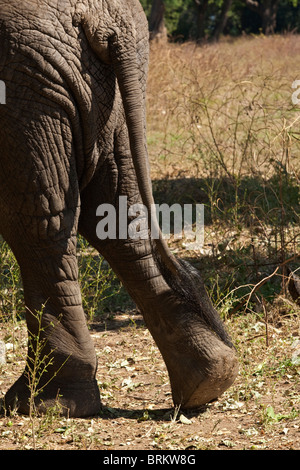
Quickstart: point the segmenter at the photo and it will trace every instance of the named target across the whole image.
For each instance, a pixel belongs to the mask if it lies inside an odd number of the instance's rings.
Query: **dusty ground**
[[[31,422],[27,416],[0,416],[0,449],[57,449],[76,450],[80,449],[107,450],[152,450],[257,449],[300,450],[299,385],[299,366],[295,360],[299,338],[299,320],[295,317],[287,319],[279,328],[269,325],[268,336],[268,348],[266,344],[265,326],[254,318],[237,317],[227,322],[238,348],[241,365],[239,377],[234,385],[217,401],[202,409],[188,412],[173,408],[167,373],[160,355],[140,316],[133,312],[117,314],[101,322],[91,325],[91,331],[99,358],[98,378],[104,407],[100,415],[85,419],[68,419],[59,417],[54,409],[42,418],[36,418]],[[14,331],[3,322],[0,327],[0,337],[16,347],[8,352],[8,364],[2,368],[0,382],[1,396],[19,375],[24,364],[22,358],[25,352],[26,332],[23,324],[18,324]]]

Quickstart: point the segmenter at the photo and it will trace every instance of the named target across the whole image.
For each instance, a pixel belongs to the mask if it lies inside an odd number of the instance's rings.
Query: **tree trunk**
[[[164,0],[153,0],[152,5],[149,22],[150,40],[167,41],[167,31],[164,20],[165,9]]]
[[[219,21],[216,25],[214,33],[213,40],[217,42],[223,32],[227,22],[228,17],[228,13],[230,9],[232,4],[232,0],[224,0],[223,3],[222,7],[221,14]]]
[[[259,14],[261,18],[262,24],[262,29],[263,33],[267,35],[275,33],[276,25],[277,13],[279,4],[279,0],[265,0],[261,3],[255,0],[246,0],[246,5],[253,11]]]
[[[268,35],[270,34],[274,34],[276,27],[276,23],[278,6],[278,2],[274,2],[268,1],[266,7],[262,13],[262,29],[264,33],[264,34]]]
[[[200,40],[204,38],[205,34],[205,17],[208,5],[209,0],[194,0],[195,5],[196,9],[197,23],[197,40]]]

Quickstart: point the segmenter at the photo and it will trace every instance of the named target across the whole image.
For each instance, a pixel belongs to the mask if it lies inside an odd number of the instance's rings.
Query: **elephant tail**
[[[164,276],[166,281],[182,300],[186,302],[194,314],[200,317],[207,326],[218,335],[224,343],[232,347],[230,339],[219,316],[210,301],[199,273],[187,263],[177,260],[170,250],[166,241],[162,236],[155,211],[149,168],[148,156],[145,135],[145,123],[144,96],[139,77],[139,72],[137,60],[136,32],[134,22],[128,10],[120,15],[119,10],[111,19],[111,27],[101,29],[99,25],[95,26],[90,17],[84,20],[85,31],[90,42],[101,59],[111,64],[116,76],[123,104],[128,131],[130,148],[139,190],[143,204],[147,208],[149,221],[148,227],[151,227],[152,235],[152,241],[155,245],[160,270]],[[112,0],[110,7],[112,12],[114,3]]]
[[[193,314],[201,318],[205,325],[209,328],[229,347],[234,347],[220,317],[212,305],[206,291],[202,280],[198,271],[184,261],[179,261],[171,252],[166,241],[162,236],[156,216],[149,170],[147,148],[145,140],[144,117],[144,100],[138,73],[138,69],[136,57],[136,45],[131,36],[125,37],[114,35],[109,38],[109,50],[112,63],[117,79],[123,103],[128,130],[131,152],[139,189],[143,203],[148,210],[149,224],[156,236],[152,238],[160,269],[166,281],[182,300],[187,303]]]
[[[136,45],[130,34],[128,38],[113,35],[109,40],[109,49],[113,67],[116,75],[123,103],[128,131],[131,151],[133,163],[137,179],[138,186],[142,201],[148,212],[148,226],[152,228],[156,235],[154,240],[156,247],[168,270],[174,274],[177,273],[180,267],[177,260],[170,250],[165,239],[163,237],[157,219],[153,197],[152,190],[148,159],[147,146],[145,140],[144,98],[140,83],[136,55]]]
[[[80,4],[76,7],[75,24],[82,24],[89,43],[100,59],[105,63],[112,65],[118,84],[123,104],[128,132],[131,153],[139,190],[143,204],[147,209],[149,226],[155,230],[155,242],[157,249],[169,270],[175,274],[179,268],[177,260],[170,251],[166,242],[163,238],[159,227],[155,211],[152,190],[145,133],[145,122],[144,95],[139,77],[139,71],[137,59],[136,27],[129,8],[120,11],[118,3],[112,0],[109,3],[110,7],[107,16],[99,17],[97,13],[90,12]],[[144,13],[140,4],[140,23],[144,23],[143,27],[148,33],[148,24]]]

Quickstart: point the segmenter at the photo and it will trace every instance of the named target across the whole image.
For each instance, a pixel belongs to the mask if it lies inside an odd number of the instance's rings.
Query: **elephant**
[[[39,378],[35,407],[38,413],[44,413],[59,400],[62,413],[74,418],[97,415],[102,406],[96,375],[97,358],[82,306],[76,251],[77,238],[80,233],[104,258],[119,278],[140,311],[166,365],[174,404],[186,409],[197,408],[216,399],[233,384],[238,373],[238,356],[226,327],[208,295],[199,271],[173,254],[160,231],[158,237],[138,238],[121,237],[101,239],[95,234],[98,221],[97,208],[102,204],[112,204],[120,216],[119,197],[126,196],[128,205],[139,203],[148,208],[151,219],[158,223],[153,212],[153,195],[147,146],[145,101],[149,53],[149,37],[147,19],[138,0],[22,0],[0,0],[0,79],[5,85],[6,97],[0,108],[0,233],[12,250],[19,265],[24,292],[25,314],[28,335],[36,346],[37,338],[43,342],[42,355],[49,363]],[[37,357],[36,347],[28,347],[24,371],[6,393],[3,400],[3,409],[14,409],[23,414],[29,414],[30,387],[29,366]]]

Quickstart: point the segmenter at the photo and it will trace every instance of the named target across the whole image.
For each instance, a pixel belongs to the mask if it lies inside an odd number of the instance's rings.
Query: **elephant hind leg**
[[[97,362],[93,344],[86,323],[86,319],[82,308],[80,291],[77,278],[78,274],[75,240],[73,237],[55,242],[48,240],[29,240],[26,233],[19,232],[16,243],[7,239],[19,263],[23,282],[28,332],[28,351],[25,369],[22,375],[5,395],[5,407],[10,408],[17,404],[18,412],[29,413],[29,400],[33,393],[38,392],[35,401],[35,405],[38,411],[43,412],[58,400],[62,407],[62,413],[71,416],[86,416],[96,414],[101,408],[99,391],[95,377]]]
[[[100,184],[96,179],[84,192],[82,196],[82,208],[79,226],[80,231],[87,239],[106,259],[142,312],[145,321],[164,359],[169,374],[174,404],[180,405],[184,408],[195,408],[219,397],[234,381],[238,371],[238,364],[236,355],[226,334],[220,324],[215,311],[213,319],[208,318],[213,309],[206,297],[201,297],[201,292],[196,296],[192,288],[185,289],[172,279],[167,282],[163,274],[164,268],[158,264],[150,240],[98,240],[96,233],[96,208],[101,202],[98,195]]]
[[[5,399],[5,406],[12,407],[17,396],[19,411],[28,412],[29,382],[30,369],[38,361],[45,369],[36,385],[38,392],[35,404],[42,410],[53,403],[58,396],[65,409],[69,409],[70,416],[85,416],[97,413],[100,408],[100,397],[95,377],[97,364],[95,350],[87,327],[82,305],[78,277],[76,250],[77,227],[80,209],[80,201],[75,159],[72,146],[63,145],[63,138],[68,142],[68,136],[60,133],[60,119],[40,113],[47,124],[46,128],[38,117],[32,118],[31,139],[37,145],[31,145],[22,139],[24,145],[20,146],[20,140],[8,138],[8,143],[4,145],[1,157],[7,165],[1,167],[0,178],[0,211],[4,221],[1,225],[2,234],[14,253],[20,267],[23,284],[27,326],[31,343],[28,348],[27,364],[22,376],[7,393]],[[59,129],[55,136],[55,144],[52,137],[44,134],[46,129]],[[45,137],[41,146],[38,133]],[[9,155],[15,155],[11,160],[11,167],[9,163]]]
[[[116,137],[114,159],[109,160],[104,172],[98,172],[81,194],[81,213],[79,221],[79,230],[87,239],[107,260],[114,271],[122,281],[125,287],[142,312],[146,323],[164,359],[169,374],[174,404],[189,408],[201,405],[219,397],[234,381],[238,370],[238,361],[234,350],[222,324],[205,293],[202,281],[193,275],[192,269],[182,265],[182,276],[177,278],[166,276],[166,266],[157,262],[157,258],[150,240],[135,240],[131,239],[101,240],[97,237],[96,228],[99,218],[97,218],[97,207],[105,201],[117,205],[117,221],[120,215],[116,201],[120,195],[127,195],[128,205],[141,202],[128,147],[126,145],[126,137],[120,132]]]

